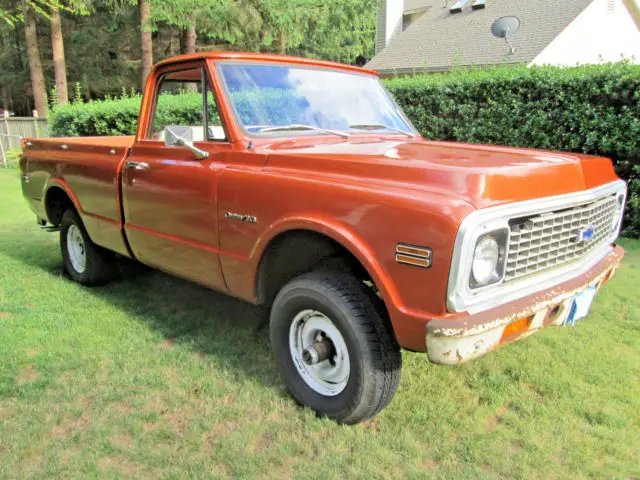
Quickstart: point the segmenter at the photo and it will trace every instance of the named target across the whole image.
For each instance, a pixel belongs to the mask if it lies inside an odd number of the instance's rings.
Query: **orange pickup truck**
[[[61,253],[69,276],[84,285],[100,285],[116,275],[115,256],[126,257],[270,309],[270,338],[277,367],[295,400],[323,415],[347,424],[363,421],[383,409],[393,397],[400,381],[401,348],[426,353],[431,362],[450,365],[462,363],[551,325],[569,325],[586,316],[597,291],[613,275],[624,253],[616,244],[626,197],[626,184],[617,177],[609,159],[566,153],[427,141],[420,136],[371,71],[326,62],[279,56],[216,52],[181,56],[158,63],[147,80],[136,137],[25,139],[21,164],[23,194],[41,225],[60,230]],[[176,112],[175,104],[191,106]]]

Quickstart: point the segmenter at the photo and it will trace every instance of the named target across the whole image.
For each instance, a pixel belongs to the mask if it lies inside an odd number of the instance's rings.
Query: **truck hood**
[[[297,139],[267,146],[269,167],[300,170],[326,175],[356,177],[373,181],[401,183],[411,187],[459,197],[479,208],[590,189],[617,179],[610,160],[606,158],[538,150],[443,142],[433,142],[420,139],[404,141],[358,138],[352,138],[344,141]]]

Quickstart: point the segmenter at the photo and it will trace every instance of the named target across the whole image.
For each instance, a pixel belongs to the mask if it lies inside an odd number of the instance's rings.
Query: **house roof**
[[[433,2],[430,0],[404,0],[403,12],[408,12],[421,9],[430,5]],[[442,0],[442,4],[444,4],[444,0]]]
[[[513,64],[530,62],[594,0],[488,0],[485,9],[472,10],[470,0],[461,13],[451,14],[448,10],[456,0],[447,0],[448,7],[444,8],[445,0],[405,0],[405,11],[427,6],[425,13],[402,33],[396,37],[365,66],[384,75],[413,73],[427,71],[431,72],[448,71],[455,65],[475,65],[479,66],[504,63]],[[492,23],[497,19],[508,15],[516,15],[521,21],[520,30],[509,39],[516,49],[514,54],[508,55],[509,48],[504,39],[494,37],[490,31]]]

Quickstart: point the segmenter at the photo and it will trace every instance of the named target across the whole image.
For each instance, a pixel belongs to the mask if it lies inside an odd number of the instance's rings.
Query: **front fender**
[[[347,250],[360,262],[371,278],[380,292],[388,312],[396,338],[402,347],[416,351],[424,351],[426,347],[424,337],[424,327],[432,317],[424,312],[410,308],[404,304],[398,288],[391,275],[378,260],[380,257],[370,245],[348,225],[330,217],[310,214],[301,214],[282,218],[270,226],[258,240],[251,254],[251,262],[256,273],[253,285],[254,293],[257,286],[260,263],[267,248],[281,234],[292,231],[306,231],[321,234],[335,241]]]
[[[373,250],[350,226],[330,217],[320,215],[304,214],[299,214],[294,216],[287,216],[270,225],[268,229],[259,237],[251,253],[251,259],[256,267],[256,271],[262,257],[269,244],[279,235],[288,231],[301,230],[318,233],[334,240],[352,254],[363,266],[381,293],[386,303],[390,301],[395,304],[401,302],[397,290],[391,278],[378,261]]]

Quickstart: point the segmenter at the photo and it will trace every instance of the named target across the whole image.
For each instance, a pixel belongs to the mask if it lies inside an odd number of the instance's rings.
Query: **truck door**
[[[199,62],[171,65],[160,71],[153,91],[146,130],[133,147],[123,169],[122,185],[126,235],[135,257],[146,264],[219,290],[226,290],[220,266],[217,210],[216,205],[217,181],[223,158],[232,148],[217,111],[216,101],[203,64]],[[164,141],[169,126],[189,127],[194,146],[208,153],[208,158],[198,159],[191,150],[183,146],[167,146]]]

